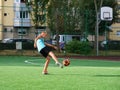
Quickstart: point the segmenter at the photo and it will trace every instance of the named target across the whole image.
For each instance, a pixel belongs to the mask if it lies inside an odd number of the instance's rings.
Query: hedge
[[[16,49],[16,43],[0,43],[0,50],[12,50]],[[33,50],[34,49],[33,44],[34,43],[22,43],[22,49],[25,50]]]
[[[72,53],[82,54],[86,55],[91,53],[92,49],[92,48],[89,42],[82,42],[75,40],[68,42],[68,44],[66,44],[65,49],[67,52]]]

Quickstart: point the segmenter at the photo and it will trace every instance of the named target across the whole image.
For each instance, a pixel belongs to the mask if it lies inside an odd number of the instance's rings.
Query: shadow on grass
[[[93,75],[96,77],[120,77],[120,75]]]
[[[51,73],[47,74],[48,75],[58,75],[62,76],[60,75],[64,76],[63,75],[67,76],[71,75],[69,76],[74,75],[76,76],[76,75],[80,76],[93,77],[120,77],[120,75],[85,75],[77,73],[75,74],[54,74],[56,73],[52,74],[54,73]],[[46,76],[46,75],[45,75],[45,76]]]

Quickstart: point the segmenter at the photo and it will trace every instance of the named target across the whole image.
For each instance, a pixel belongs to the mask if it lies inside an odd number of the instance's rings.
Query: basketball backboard
[[[113,9],[111,7],[103,6],[105,7],[101,7],[100,16],[101,20],[107,21],[111,21],[113,18]]]

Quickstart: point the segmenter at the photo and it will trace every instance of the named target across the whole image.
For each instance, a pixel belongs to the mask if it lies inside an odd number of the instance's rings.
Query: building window
[[[30,0],[20,0],[20,3],[30,2]]]
[[[118,36],[120,36],[120,31],[117,31],[116,34]]]
[[[4,16],[7,16],[7,13],[4,13]]]
[[[17,12],[16,10],[15,14],[15,18],[25,19],[29,19],[29,12],[27,11],[23,11]]]
[[[20,13],[19,12],[15,12],[15,18],[20,18]]]
[[[25,3],[25,0],[21,0],[21,3]]]
[[[20,3],[20,0],[14,0],[15,2],[16,3]]]
[[[27,12],[29,11],[20,11],[20,18],[28,18],[29,13]]]
[[[18,30],[18,35],[26,35],[27,34],[27,30],[25,28],[21,28],[19,29]]]
[[[19,0],[16,0],[16,2],[19,2]]]
[[[7,32],[7,28],[4,28],[4,32]]]

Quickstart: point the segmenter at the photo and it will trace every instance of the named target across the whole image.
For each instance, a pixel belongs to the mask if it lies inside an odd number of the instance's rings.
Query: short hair
[[[42,31],[42,33],[46,33],[47,35],[47,31]]]

